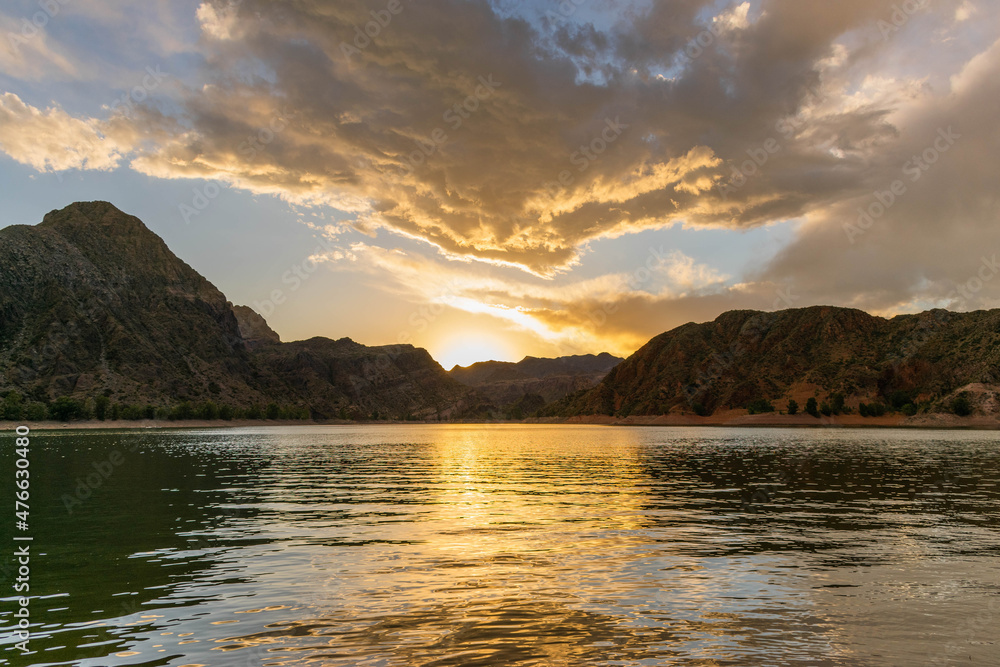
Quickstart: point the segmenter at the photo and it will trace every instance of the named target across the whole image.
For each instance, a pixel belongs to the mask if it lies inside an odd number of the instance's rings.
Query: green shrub
[[[185,401],[173,407],[168,418],[174,420],[191,420],[194,416],[194,410],[192,406],[189,402]]]
[[[46,419],[48,415],[48,408],[45,404],[38,402],[31,402],[26,405],[24,409],[24,418],[30,421],[42,421]]]
[[[141,406],[130,404],[121,405],[120,414],[121,419],[135,421],[143,419],[145,415],[145,408]]]
[[[889,403],[893,409],[899,411],[907,404],[911,404],[914,397],[914,392],[909,392],[901,390],[896,390],[889,396]]]
[[[901,409],[902,414],[906,416],[913,416],[917,414],[917,407],[912,403],[906,403]]]
[[[58,421],[67,421],[86,418],[87,412],[85,405],[79,401],[69,397],[64,396],[58,398],[49,405],[49,414],[52,419]]]
[[[101,395],[95,398],[94,413],[95,417],[102,422],[106,419],[110,402],[110,399],[106,396]]]
[[[0,407],[0,419],[11,421],[17,421],[22,419],[23,411],[23,398],[17,391],[12,391],[8,393]]]
[[[962,417],[968,416],[972,414],[973,410],[972,406],[966,394],[964,393],[956,397],[951,403],[951,411],[956,415]]]
[[[799,408],[798,402],[793,399],[789,399],[787,406],[787,413],[790,415],[797,415]]]
[[[805,407],[806,412],[814,417],[819,417],[819,411],[817,402],[815,397],[811,397],[807,400],[806,409]]]
[[[774,406],[766,399],[757,399],[748,404],[747,409],[750,415],[774,412],[775,410]]]
[[[867,408],[868,416],[873,417],[880,417],[885,415],[887,409],[885,404],[878,403],[868,404]]]
[[[219,414],[218,408],[212,401],[208,401],[199,405],[196,410],[196,415],[198,419],[207,420],[214,420],[218,418]]]

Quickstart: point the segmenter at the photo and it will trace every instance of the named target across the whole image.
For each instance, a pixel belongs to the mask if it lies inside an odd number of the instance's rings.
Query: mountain
[[[450,377],[425,349],[404,345],[369,347],[345,338],[334,340],[318,337],[307,340],[265,346],[255,351],[255,359],[270,372],[282,388],[304,401],[309,401],[322,416],[361,419],[374,417],[419,418],[445,419],[462,416],[468,408],[481,402],[478,394]]]
[[[16,225],[0,229],[0,395],[15,392],[41,404],[63,396],[92,403],[101,395],[114,404],[138,404],[166,411],[179,403],[219,404],[237,409],[274,404],[318,417],[351,416],[447,416],[482,397],[450,377],[425,351],[411,346],[365,347],[347,339],[336,341],[320,338],[285,344],[258,314],[245,306],[233,306],[215,286],[178,258],[141,221],[106,202],[81,202],[47,214],[38,226]]]
[[[775,312],[731,311],[706,324],[689,323],[656,337],[615,368],[593,389],[573,395],[548,410],[564,416],[601,414],[622,416],[697,413],[708,414],[721,410],[746,408],[753,401],[770,401],[781,410],[790,397],[803,406],[810,397],[835,403],[841,395],[848,410],[860,408],[860,403],[920,407],[925,410],[943,410],[958,394],[969,394],[976,409],[987,413],[994,409],[1000,368],[1000,310],[959,313],[937,310],[885,319],[852,309],[832,307],[813,307]]]
[[[562,398],[575,392],[593,387],[604,378],[610,370],[623,360],[607,353],[596,355],[577,355],[551,359],[527,357],[516,363],[492,361],[479,362],[466,367],[456,366],[448,373],[451,377],[468,386],[473,387],[496,406],[515,415],[526,415],[535,412],[545,404]]]
[[[499,381],[546,378],[555,376],[605,374],[624,359],[606,353],[595,355],[579,355],[554,358],[539,358],[528,356],[518,362],[487,361],[474,363],[466,367],[456,366],[448,373],[454,378],[471,386],[478,386]]]
[[[169,250],[164,242],[134,217],[126,215],[104,202],[79,203],[47,214],[38,226],[17,225],[0,229],[0,387],[16,388],[40,399],[66,395],[107,393],[136,400],[155,400],[165,396],[184,398],[205,391],[210,382],[223,380],[235,396],[263,399],[251,378],[251,362],[232,309],[222,293]]]

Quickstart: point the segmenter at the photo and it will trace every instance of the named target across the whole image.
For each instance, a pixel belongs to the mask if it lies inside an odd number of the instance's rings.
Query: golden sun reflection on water
[[[156,433],[162,443],[129,461],[80,520],[38,522],[55,527],[47,562],[62,592],[50,626],[53,661],[71,662],[64,647],[78,647],[99,656],[76,667],[158,665],[374,667],[532,665],[880,665],[883,653],[911,665],[921,656],[942,656],[952,636],[968,636],[961,649],[985,665],[991,641],[961,624],[972,613],[996,614],[989,605],[1000,542],[993,524],[1000,478],[991,442],[957,439],[950,449],[907,433],[888,440],[847,434],[548,426],[397,426]],[[122,445],[122,436],[79,435],[99,456]],[[65,449],[44,449],[37,464],[55,477]],[[39,506],[58,506],[57,498],[39,498]],[[949,493],[906,491],[920,486]]]

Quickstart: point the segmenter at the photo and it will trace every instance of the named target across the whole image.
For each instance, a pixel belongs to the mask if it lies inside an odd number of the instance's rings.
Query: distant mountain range
[[[527,357],[516,363],[492,361],[479,362],[466,367],[456,366],[448,373],[452,378],[466,385],[476,388],[492,405],[503,406],[508,416],[515,418],[527,417],[551,402],[578,391],[591,388],[600,382],[608,372],[624,359],[606,353],[596,355],[579,355],[551,359]]]
[[[685,325],[656,337],[614,369],[595,388],[583,391],[548,406],[545,413],[562,417],[599,414],[612,416],[690,414],[710,415],[716,412],[748,408],[785,410],[790,399],[803,408],[811,397],[842,412],[863,412],[862,404],[908,413],[957,411],[994,415],[998,412],[1000,369],[1000,310],[954,313],[942,309],[884,319],[851,308],[814,307],[773,312],[731,311],[711,322]]]
[[[605,359],[595,363],[573,360],[525,360],[522,367],[525,379],[544,379],[558,373],[570,378],[578,367],[590,380],[551,379],[551,388],[525,384],[525,391],[488,392],[499,403],[443,370],[425,350],[408,345],[368,347],[345,338],[334,340],[321,338],[285,343],[252,308],[232,305],[218,289],[175,255],[141,221],[106,202],[81,202],[50,213],[36,226],[16,225],[0,229],[0,395],[4,396],[0,419],[61,400],[83,416],[120,406],[133,416],[282,416],[363,419],[441,419],[506,416],[506,409],[532,390],[544,391],[546,402],[599,381],[597,368],[611,368]]]

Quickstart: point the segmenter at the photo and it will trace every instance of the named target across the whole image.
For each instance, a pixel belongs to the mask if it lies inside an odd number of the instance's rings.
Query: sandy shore
[[[963,418],[948,414],[919,415],[912,417],[897,415],[888,415],[880,417],[862,417],[858,414],[814,417],[808,414],[786,415],[771,413],[750,415],[745,411],[728,411],[705,417],[690,415],[634,416],[619,418],[600,415],[570,418],[564,423],[597,424],[638,426],[703,426],[726,427],[761,427],[768,426],[818,428],[912,428],[1000,430],[1000,418],[975,416]]]
[[[580,424],[622,426],[784,427],[821,428],[910,428],[1000,430],[1000,418],[976,416],[962,418],[948,414],[919,415],[912,417],[897,415],[863,418],[856,414],[816,418],[806,414],[791,416],[774,413],[753,415],[734,410],[703,417],[687,415],[635,416],[623,418],[600,415],[583,416],[566,419],[480,420],[445,422],[430,421],[400,422],[358,422],[338,420],[319,421],[301,420],[241,420],[223,421],[196,420],[176,421],[164,420],[51,422],[0,422],[0,432],[12,432],[18,426],[28,426],[31,430],[94,429],[123,430],[162,429],[187,429],[282,426],[352,425],[367,424],[390,425],[437,424]]]
[[[79,430],[102,429],[114,430],[131,429],[137,430],[148,429],[227,428],[257,426],[292,426],[315,425],[322,423],[308,420],[186,420],[182,421],[164,420],[90,420],[86,421],[60,422],[49,421],[37,422],[8,422],[0,421],[0,432],[13,430],[18,426],[26,426],[31,430],[53,430],[70,429]],[[355,422],[340,422],[333,420],[323,424],[349,424]]]

